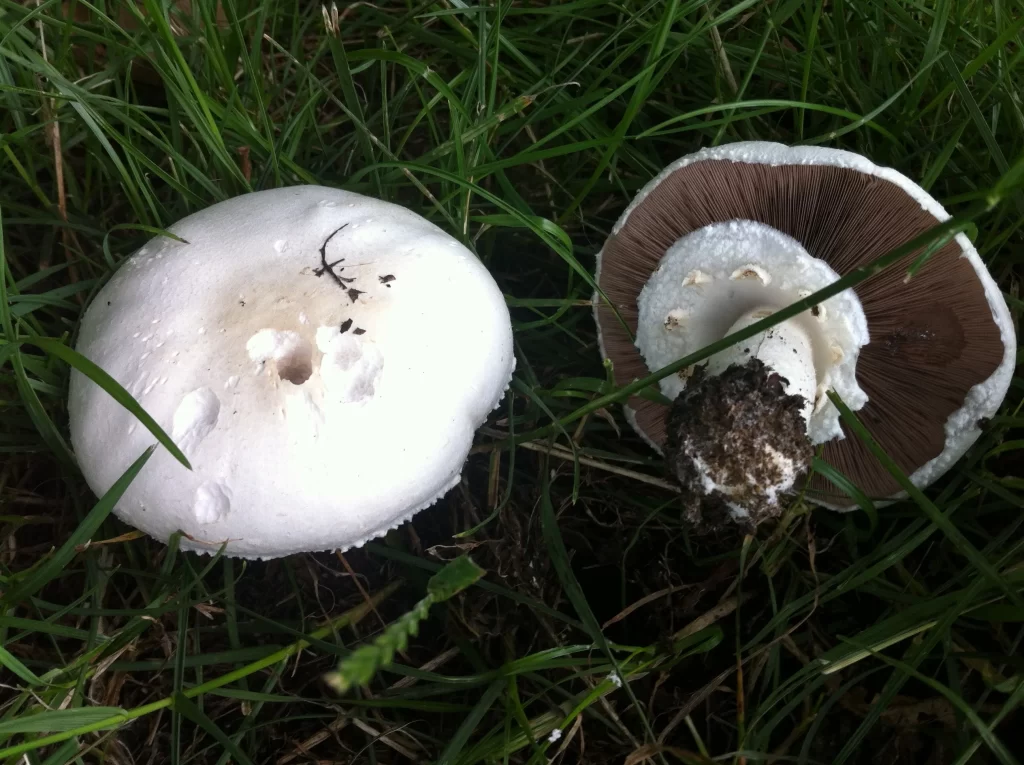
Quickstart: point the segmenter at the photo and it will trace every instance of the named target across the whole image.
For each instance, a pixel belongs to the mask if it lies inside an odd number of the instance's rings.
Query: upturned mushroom
[[[1016,342],[1007,304],[968,238],[962,233],[939,250],[907,281],[905,268],[892,267],[800,314],[659,383],[671,406],[639,396],[626,403],[626,416],[640,435],[659,452],[697,503],[696,521],[726,514],[751,524],[779,514],[785,493],[801,487],[816,448],[823,446],[823,458],[869,497],[884,500],[900,497],[900,487],[888,471],[844,425],[827,394],[834,390],[917,487],[928,485],[951,467],[980,435],[982,423],[998,410],[1011,380]],[[949,218],[938,202],[902,174],[847,151],[751,142],[704,150],[676,161],[645,187],[623,213],[598,257],[598,284],[608,301],[595,294],[595,311],[602,353],[612,362],[617,384],[632,382],[808,296]],[[855,506],[848,494],[816,473],[808,485],[810,497],[825,506],[844,511]]]
[[[184,548],[244,557],[272,558],[296,552],[351,548],[388,531],[435,502],[457,483],[476,429],[503,398],[514,367],[510,319],[502,294],[483,265],[460,243],[418,215],[396,205],[336,189],[302,186],[241,195],[184,218],[168,230],[179,238],[156,237],[131,257],[96,296],[82,320],[77,349],[119,381],[170,435],[194,466],[190,472],[163,449],[157,452],[126,491],[115,511],[122,519],[162,541],[181,529]],[[85,478],[96,493],[103,494],[153,439],[133,416],[84,375],[72,373],[69,405],[72,442]]]

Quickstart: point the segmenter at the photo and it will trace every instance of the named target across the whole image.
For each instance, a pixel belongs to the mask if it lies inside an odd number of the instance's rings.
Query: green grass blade
[[[233,759],[240,765],[252,765],[252,761],[224,731],[211,720],[196,704],[180,692],[173,697],[172,709],[210,734]]]
[[[24,579],[4,593],[0,601],[8,608],[33,594],[62,573],[65,567],[77,553],[77,548],[88,542],[114,508],[131,483],[148,461],[155,449],[155,445],[147,448],[104,495],[82,521],[64,544]]]
[[[1003,590],[1010,599],[1018,606],[1024,606],[1024,601],[1019,593],[1007,584],[1005,577],[982,556],[977,549],[951,521],[910,480],[874,439],[856,416],[837,395],[834,391],[828,391],[828,397],[837,408],[843,421],[882,464],[902,488],[921,509],[932,523],[940,529],[959,552],[996,587]]]
[[[101,388],[116,401],[137,418],[142,425],[148,430],[167,451],[187,469],[192,470],[189,461],[169,436],[141,406],[122,385],[97,365],[75,350],[56,340],[30,336],[25,341],[60,359],[86,376]]]
[[[18,733],[54,733],[73,730],[124,713],[123,709],[111,707],[96,706],[75,709],[59,710],[47,710],[9,720],[0,721],[0,736],[8,736]]]

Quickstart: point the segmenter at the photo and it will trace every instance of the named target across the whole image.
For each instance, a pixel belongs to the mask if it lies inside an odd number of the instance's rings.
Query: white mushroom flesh
[[[733,517],[738,519],[747,518],[750,514],[749,510],[743,502],[732,501],[732,497],[740,495],[749,490],[749,486],[728,484],[698,455],[693,455],[692,459],[700,477],[702,489],[705,495],[720,495]],[[802,473],[802,468],[796,465],[793,460],[780,452],[768,446],[766,452],[772,461],[778,466],[780,478],[774,484],[758,487],[767,502],[777,504],[783,494],[792,491]]]

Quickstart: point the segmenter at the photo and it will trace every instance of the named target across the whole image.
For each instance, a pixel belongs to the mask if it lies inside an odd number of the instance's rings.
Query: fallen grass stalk
[[[525,442],[516,445],[522,448],[552,456],[567,461],[574,462],[628,478],[678,494],[682,491],[679,486],[669,481],[614,465],[582,455],[575,454],[559,446],[533,442]]]

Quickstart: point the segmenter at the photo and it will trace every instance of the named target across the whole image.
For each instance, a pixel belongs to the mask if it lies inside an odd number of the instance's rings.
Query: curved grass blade
[[[437,765],[451,765],[455,763],[484,716],[504,689],[506,683],[503,678],[498,678],[488,687],[470,713],[466,715],[464,720],[437,761]]]
[[[183,694],[179,692],[173,696],[173,709],[186,718],[200,727],[209,734],[222,746],[225,751],[231,755],[239,765],[252,765],[252,760],[245,755],[234,741],[201,710],[196,704]]]
[[[855,484],[833,466],[816,456],[813,460],[812,465],[813,471],[823,476],[832,484],[852,498],[866,515],[870,525],[868,536],[872,535],[878,527],[878,512],[873,503]]]
[[[0,645],[0,666],[4,667],[29,685],[37,686],[45,683],[40,678],[27,667],[17,658]]]
[[[865,445],[922,510],[932,523],[942,531],[953,545],[993,584],[1000,589],[1018,606],[1024,606],[1020,594],[1007,584],[1006,579],[988,562],[950,519],[938,509],[906,475],[878,443],[874,439],[857,417],[834,391],[830,391],[826,394],[839,411],[843,421]]]
[[[70,347],[53,339],[34,336],[24,338],[24,342],[34,345],[46,352],[61,359],[88,377],[137,418],[140,422],[175,459],[188,469],[192,469],[188,460],[170,437],[127,391],[123,386],[96,364]]]
[[[613,667],[616,674],[622,678],[622,670],[606,637],[573,571],[560,529],[551,499],[549,469],[545,458],[542,469],[541,502],[541,527],[543,540],[548,550],[557,575],[567,597],[580,617],[585,629],[596,646],[600,647]],[[631,686],[627,683],[624,687],[630,702],[639,714],[646,733],[653,739],[654,735],[650,722],[634,694]]]
[[[977,730],[982,740],[1003,765],[1019,765],[1019,761],[1006,747],[993,731],[978,715],[970,704],[946,686],[930,677],[926,676],[904,662],[879,653],[871,648],[867,647],[863,649],[881,661],[899,670],[921,682],[940,694],[956,708]]]
[[[61,710],[48,710],[0,722],[0,737],[21,733],[56,733],[66,731],[107,719],[113,716],[125,714],[125,710],[117,707],[95,706]]]
[[[7,592],[0,601],[6,608],[33,594],[59,575],[76,554],[79,546],[86,543],[99,528],[134,479],[155,451],[156,444],[146,449],[94,506],[59,550],[45,562],[34,570],[26,579]]]

